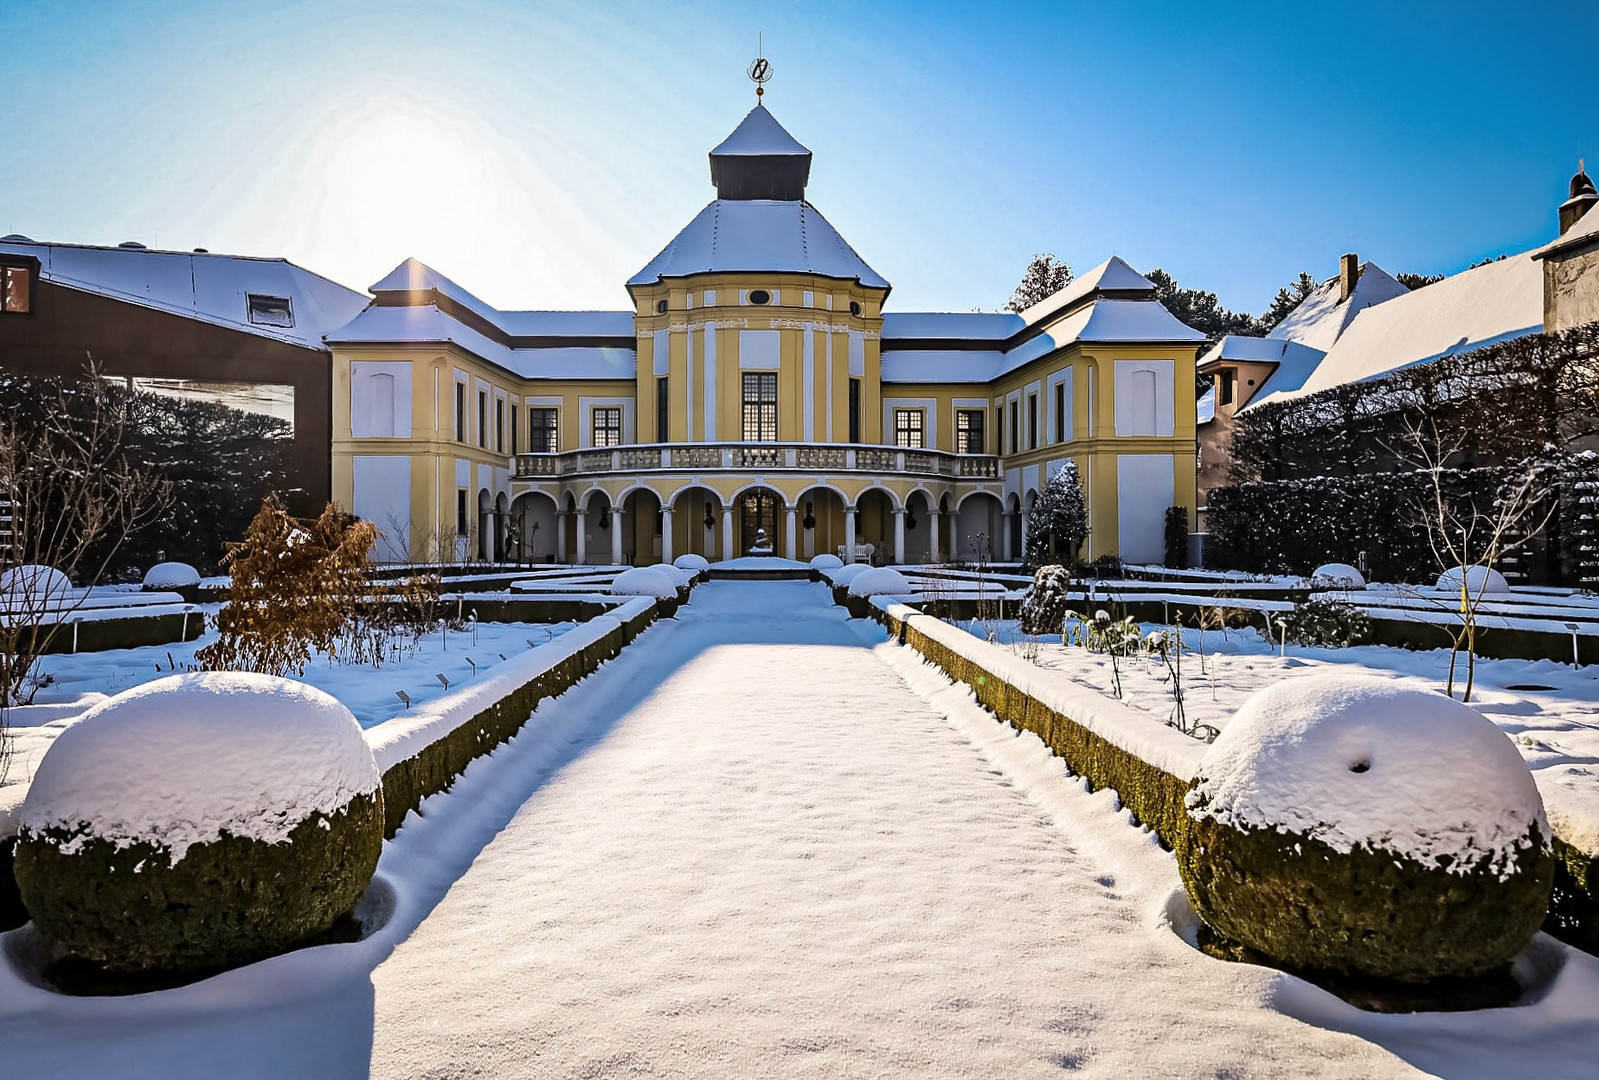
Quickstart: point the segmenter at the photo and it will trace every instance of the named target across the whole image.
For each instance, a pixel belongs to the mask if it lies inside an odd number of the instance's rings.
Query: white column
[[[586,540],[587,512],[585,508],[579,508],[576,512],[576,547],[575,560],[578,565],[586,565]]]
[[[623,565],[623,532],[624,518],[621,508],[613,506],[610,513],[611,537],[611,565]]]
[[[674,560],[673,549],[673,514],[671,506],[663,506],[661,512],[662,516],[661,523],[662,552],[661,561],[665,563],[670,563]]]
[[[844,561],[848,563],[854,563],[856,540],[855,528],[856,512],[854,506],[846,506],[844,513],[845,552]]]
[[[556,511],[556,563],[564,564],[567,559],[567,543],[566,539],[568,512],[564,511]]]
[[[894,564],[903,565],[905,561],[905,508],[897,507],[893,509],[894,523]]]
[[[726,560],[735,557],[736,553],[734,549],[733,532],[733,509],[731,505],[723,505],[722,510],[722,542],[721,559]]]
[[[928,522],[930,542],[929,555],[929,562],[934,563],[940,562],[940,548],[941,540],[940,536],[941,520],[939,512],[935,509],[930,509]]]
[[[793,559],[798,559],[796,506],[791,504],[786,507],[786,558]]]

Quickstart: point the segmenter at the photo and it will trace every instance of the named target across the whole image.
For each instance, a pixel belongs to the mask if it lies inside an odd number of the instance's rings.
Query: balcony
[[[535,480],[602,477],[619,474],[688,472],[748,472],[752,473],[861,474],[947,480],[992,480],[1000,477],[999,458],[989,455],[959,455],[936,450],[858,444],[760,443],[719,443],[635,445],[554,453],[523,453],[515,456],[512,469],[517,480]]]

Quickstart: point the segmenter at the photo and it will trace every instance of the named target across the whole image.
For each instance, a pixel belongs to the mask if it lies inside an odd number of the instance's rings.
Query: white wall
[[[1147,454],[1119,454],[1117,459],[1118,507],[1118,555],[1126,563],[1161,563],[1164,558],[1164,514],[1174,501],[1175,461],[1172,455]]]
[[[351,397],[350,406],[351,436],[355,438],[382,437],[410,438],[412,431],[412,383],[411,364],[407,362],[352,362],[351,367]]]
[[[1116,361],[1114,365],[1115,397],[1115,435],[1120,436],[1171,436],[1174,432],[1174,391],[1175,361]]]
[[[375,524],[384,535],[375,548],[372,558],[380,562],[399,562],[409,559],[411,479],[411,460],[408,456],[356,455],[353,459],[353,514]]]

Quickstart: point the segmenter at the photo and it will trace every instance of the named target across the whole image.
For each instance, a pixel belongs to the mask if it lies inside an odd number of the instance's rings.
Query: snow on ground
[[[847,621],[820,586],[794,582],[711,582],[672,620],[658,623],[598,674],[538,709],[525,730],[427,803],[386,846],[373,899],[393,903],[387,924],[364,942],[298,951],[178,990],[118,999],[66,999],[0,971],[0,1037],[8,1071],[22,1077],[208,1077],[683,1076],[897,1076],[1384,1077],[1590,1077],[1599,1012],[1599,961],[1539,939],[1565,966],[1539,1004],[1488,1013],[1369,1018],[1289,976],[1209,959],[1182,941],[1176,865],[1106,792],[1090,795],[1030,733],[1018,736],[871,623]],[[15,954],[25,934],[0,939]]]
[[[1590,851],[1599,851],[1599,665],[1574,666],[1551,661],[1477,659],[1472,705],[1510,736],[1537,779],[1552,824],[1560,836]],[[1252,695],[1276,682],[1335,671],[1397,677],[1407,684],[1433,692],[1445,686],[1449,655],[1447,650],[1416,651],[1372,645],[1339,649],[1287,646],[1285,658],[1253,628],[1225,632],[1184,630],[1183,679],[1185,715],[1189,724],[1208,724],[1220,730]],[[1034,643],[1021,634],[1017,621],[964,621],[958,624],[973,634],[1006,645],[1066,679],[1109,693],[1113,680],[1108,656],[1076,646],[1061,646],[1059,634],[1043,636]],[[1125,703],[1165,722],[1173,716],[1172,684],[1166,668],[1157,660],[1123,657],[1119,663]],[[1457,696],[1463,683],[1466,662],[1462,656],[1457,672]],[[1169,628],[1144,623],[1144,632]],[[1204,662],[1197,653],[1203,641]],[[1517,686],[1549,689],[1511,689]]]

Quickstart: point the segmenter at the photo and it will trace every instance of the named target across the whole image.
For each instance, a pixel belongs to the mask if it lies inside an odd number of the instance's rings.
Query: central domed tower
[[[812,152],[792,137],[759,102],[732,133],[709,154],[711,178],[719,199],[803,201],[812,158]]]

